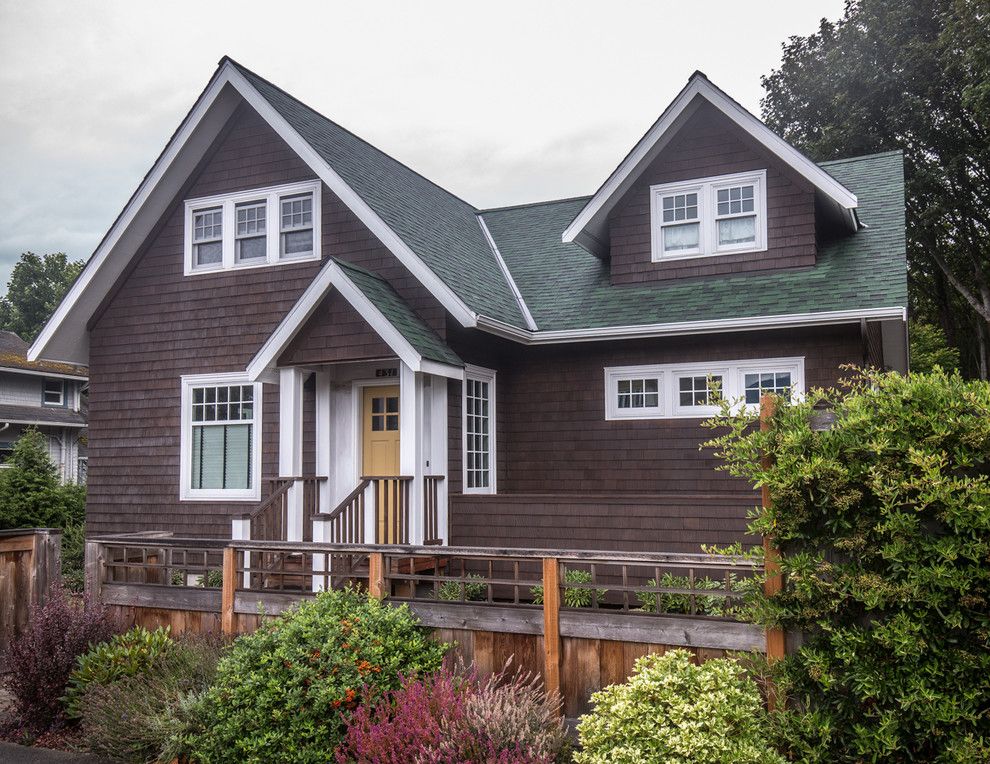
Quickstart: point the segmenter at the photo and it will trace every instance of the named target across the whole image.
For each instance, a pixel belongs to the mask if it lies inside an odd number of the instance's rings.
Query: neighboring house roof
[[[57,426],[77,428],[87,427],[84,416],[79,412],[60,407],[40,407],[9,405],[0,405],[0,422],[12,424],[48,426]]]
[[[425,324],[387,282],[361,267],[330,258],[246,368],[251,379],[258,379],[271,368],[313,314],[320,302],[334,289],[351,304],[410,369],[457,378],[463,377],[463,363],[430,327]]]
[[[83,366],[41,360],[37,361],[27,361],[29,345],[14,332],[0,330],[0,369],[19,370],[40,374],[86,379],[88,375],[88,369]]]
[[[819,246],[815,267],[658,282],[642,286],[611,286],[608,265],[577,244],[562,242],[559,233],[588,202],[588,197],[483,211],[482,215],[540,329],[534,339],[554,340],[557,332],[571,337],[581,331],[588,337],[614,327],[633,334],[638,326],[652,334],[662,334],[664,325],[672,329],[705,331],[709,324],[728,329],[737,318],[741,329],[752,320],[785,316],[788,326],[846,311],[866,316],[873,310],[886,317],[902,316],[907,297],[903,195],[903,163],[900,151],[823,163],[821,168],[858,195],[860,217],[866,228]]]

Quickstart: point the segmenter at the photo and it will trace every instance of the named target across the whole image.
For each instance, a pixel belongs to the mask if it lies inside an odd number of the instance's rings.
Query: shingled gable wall
[[[220,137],[189,188],[178,197],[157,231],[141,248],[134,263],[90,326],[90,461],[87,510],[88,534],[160,529],[198,536],[229,536],[229,517],[252,507],[253,503],[179,502],[180,416],[180,375],[242,371],[315,276],[322,264],[313,262],[184,277],[183,272],[183,199],[313,179],[314,173],[253,110],[245,106],[233,116],[229,131]],[[385,276],[422,319],[444,335],[444,309],[327,187],[323,186],[322,254],[350,261]],[[278,419],[278,388],[264,385],[263,477],[277,475]],[[306,386],[305,462],[312,465],[312,384]]]
[[[705,100],[660,154],[641,174],[610,215],[610,250],[612,283],[625,284],[773,269],[811,266],[815,264],[816,241],[814,193],[810,185],[733,123]],[[767,252],[724,255],[658,263],[651,262],[650,185],[751,171],[767,170]]]

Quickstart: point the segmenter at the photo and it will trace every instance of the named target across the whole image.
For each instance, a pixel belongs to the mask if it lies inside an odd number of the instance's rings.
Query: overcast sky
[[[758,115],[761,76],[778,66],[784,40],[816,31],[820,18],[841,16],[843,0],[591,2],[467,2],[321,2],[187,1],[0,0],[0,293],[21,251],[66,251],[73,258],[87,259],[210,77],[220,57],[226,53],[315,108],[477,206],[494,206],[592,193],[681,88],[697,68]]]

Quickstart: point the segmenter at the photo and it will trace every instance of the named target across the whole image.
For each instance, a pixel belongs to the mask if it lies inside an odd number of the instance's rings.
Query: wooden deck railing
[[[315,522],[326,524],[322,532],[322,539],[329,543],[360,544],[373,537],[377,542],[408,543],[410,536],[410,484],[414,478],[405,476],[363,476],[357,487],[329,512],[315,514],[312,518]],[[369,496],[372,509],[370,519],[367,513]],[[373,530],[367,526],[369,519],[373,521]]]
[[[440,485],[446,476],[438,475],[430,475],[424,477],[423,495],[424,545],[441,544],[444,536],[440,534],[439,522]]]
[[[331,543],[362,544],[365,539],[365,511],[366,491],[371,482],[368,478],[359,482],[358,486],[331,511],[314,515],[314,522],[325,524],[321,538]]]

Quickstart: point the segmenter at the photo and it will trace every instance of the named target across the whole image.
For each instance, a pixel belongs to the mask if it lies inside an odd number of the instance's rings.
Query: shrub
[[[169,636],[169,628],[159,628],[152,632],[138,625],[124,633],[115,635],[108,640],[95,645],[77,658],[76,667],[68,680],[65,701],[67,714],[74,719],[80,715],[80,703],[84,692],[92,685],[110,685],[122,678],[144,673],[154,661],[168,651],[173,643]]]
[[[754,682],[742,676],[740,666],[730,659],[716,659],[694,666],[689,651],[675,650],[662,655],[647,655],[637,660],[631,677],[626,683],[607,687],[593,695],[594,710],[581,718],[577,728],[582,749],[573,757],[576,764],[775,764],[784,760],[768,748],[764,738],[764,713],[760,694]]]
[[[85,607],[80,603],[70,601],[63,589],[54,586],[45,604],[32,609],[25,630],[10,646],[0,662],[10,670],[5,682],[14,698],[14,707],[21,724],[28,730],[43,731],[60,720],[63,711],[61,700],[78,657],[92,645],[107,639],[118,630],[118,624],[108,611],[96,603],[86,602]]]
[[[691,614],[691,596],[686,594],[641,591],[636,594],[641,610],[653,613],[658,612],[677,614]],[[696,594],[695,599],[695,613],[702,615],[725,617],[737,615],[742,609],[739,600],[722,596]],[[729,590],[746,597],[760,583],[752,578],[739,578],[730,573],[728,581]],[[683,576],[676,576],[665,572],[660,579],[660,587],[675,589],[691,589],[690,578]],[[693,588],[700,592],[726,589],[726,580],[705,578],[695,579]],[[656,579],[649,579],[646,586],[657,587]]]
[[[358,706],[363,686],[366,699],[400,686],[400,674],[415,675],[439,668],[447,646],[432,641],[406,606],[390,607],[353,589],[328,591],[263,625],[253,634],[239,637],[221,660],[214,685],[201,696],[194,713],[202,723],[185,738],[186,751],[199,761],[221,762],[323,762],[343,737],[346,713]]]
[[[806,724],[782,719],[784,749],[817,751],[818,761],[845,762],[957,761],[958,753],[990,744],[990,431],[990,385],[939,372],[907,376],[868,372],[853,378],[843,392],[814,390],[799,404],[781,401],[767,431],[752,428],[753,416],[727,416],[709,424],[730,429],[710,443],[726,461],[725,469],[769,489],[773,506],[758,511],[750,530],[756,535],[772,535],[781,551],[784,588],[780,595],[768,598],[757,593],[754,616],[759,624],[804,632],[804,646],[774,666],[775,679],[795,709],[812,712]],[[811,428],[821,405],[832,405],[835,421],[826,432]]]
[[[191,698],[208,687],[213,680],[222,642],[206,638],[179,638],[137,673],[119,678],[111,684],[90,684],[81,696],[79,703],[82,718],[83,742],[91,752],[124,762],[147,762],[170,761],[180,753],[176,746],[190,725]]]
[[[497,764],[550,764],[562,756],[568,746],[565,729],[559,714],[559,699],[548,697],[539,683],[525,675],[508,676],[507,669],[484,681],[479,680],[476,673],[454,672],[447,667],[430,677],[405,680],[399,690],[389,693],[377,704],[365,703],[349,718],[346,738],[336,753],[337,763],[360,762],[364,764],[405,764],[410,761],[425,764],[461,764],[465,762],[493,762]]]
[[[564,588],[562,596],[562,604],[568,608],[591,607],[593,601],[592,590],[583,588]],[[587,584],[592,582],[592,577],[590,572],[579,569],[570,569],[565,572],[564,579],[565,583],[576,583]],[[543,585],[532,586],[530,592],[533,599],[533,603],[539,605],[543,604]],[[598,602],[600,605],[607,593],[607,589],[597,588],[597,596]]]
[[[437,588],[437,599],[451,601],[481,601],[487,598],[487,586],[484,582],[484,577],[478,574],[468,574],[464,583],[457,581],[445,581]]]

